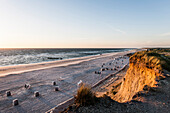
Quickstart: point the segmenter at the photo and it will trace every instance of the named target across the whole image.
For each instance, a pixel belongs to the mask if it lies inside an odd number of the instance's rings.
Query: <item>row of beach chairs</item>
[[[109,67],[104,68],[104,66],[107,64],[103,63],[101,67],[102,67],[100,71],[95,71],[95,74],[100,74],[103,72],[101,71],[110,70],[119,70],[117,69],[121,67],[120,66],[116,66],[113,68],[107,68]],[[109,65],[115,64],[113,63],[114,61],[117,65],[118,64],[117,60],[118,61],[122,58],[126,59],[127,58],[123,56],[123,58],[121,55],[120,57],[114,58],[114,59],[112,63],[109,63]],[[53,82],[52,80],[52,85],[55,86],[54,89],[54,91],[59,91],[59,87],[54,80]],[[13,101],[13,105],[15,106],[19,105],[19,103],[18,99],[14,99]],[[34,91],[34,97],[39,97],[40,95],[39,91]],[[31,87],[31,85],[29,84],[25,84],[24,87],[26,89],[30,89]],[[83,83],[83,81],[81,80],[77,83],[77,87],[80,87]],[[7,91],[6,94],[7,97],[12,96],[12,95],[11,91]],[[122,59],[122,65],[124,63]],[[63,78],[59,78],[62,80],[63,80]]]
[[[55,81],[52,81],[52,85],[55,86],[54,91],[59,91],[59,85],[58,87]],[[20,105],[19,104],[19,100],[18,99],[14,99],[13,102],[12,102],[14,106]],[[34,91],[34,97],[39,97],[40,95],[39,91]],[[6,91],[6,95],[7,97],[12,96],[12,95],[11,91]],[[29,84],[25,84],[24,87],[26,89],[30,89],[31,87],[31,85]]]
[[[114,70],[117,71],[120,68],[120,66],[117,66],[118,62],[121,62],[122,64],[124,64],[124,60],[123,59],[126,59],[126,57],[125,56],[120,56],[113,59],[113,61],[107,65],[112,65],[112,64],[115,65],[115,67],[109,68],[108,67],[104,68],[104,66],[106,65],[104,62],[101,67],[102,67],[100,71],[95,71],[95,74],[102,74],[102,71],[105,71],[105,70],[111,70],[111,71]],[[122,58],[123,58],[123,59]],[[120,61],[121,60],[121,61]],[[116,65],[115,65],[116,64]]]

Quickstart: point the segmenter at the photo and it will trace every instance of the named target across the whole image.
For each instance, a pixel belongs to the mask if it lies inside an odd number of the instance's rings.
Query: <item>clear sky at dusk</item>
[[[88,48],[95,47],[93,48],[130,47],[143,47],[154,46],[158,47],[163,46],[170,47],[170,0],[0,0],[0,48],[67,48]]]

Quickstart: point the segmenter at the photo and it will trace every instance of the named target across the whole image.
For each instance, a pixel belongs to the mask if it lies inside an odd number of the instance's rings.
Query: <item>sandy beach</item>
[[[77,88],[77,84],[81,79],[85,83],[91,86],[104,78],[109,74],[114,73],[129,62],[129,58],[119,60],[119,62],[114,60],[117,56],[118,57],[122,56],[128,53],[134,52],[137,50],[131,50],[131,51],[112,53],[100,55],[91,56],[78,58],[63,60],[53,62],[49,62],[34,64],[23,65],[13,66],[1,67],[0,70],[0,112],[20,112],[18,113],[25,112],[45,112],[70,98],[74,96],[78,87]],[[55,86],[52,85],[52,81],[55,81],[59,87],[60,91],[54,91]],[[17,106],[13,106],[12,101],[17,98],[20,104]],[[40,96],[38,97],[34,97],[34,92],[39,90]],[[5,92],[11,90],[12,96],[7,97]],[[26,84],[31,84],[31,89],[25,89],[24,86]],[[118,70],[111,70],[114,66],[119,66]],[[110,70],[101,71],[102,68],[107,68]],[[95,74],[95,71],[102,73],[100,74]]]

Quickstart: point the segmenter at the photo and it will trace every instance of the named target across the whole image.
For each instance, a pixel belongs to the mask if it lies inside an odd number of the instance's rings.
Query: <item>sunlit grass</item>
[[[77,95],[75,96],[75,100],[76,104],[83,106],[86,106],[95,104],[96,100],[96,98],[95,94],[91,89],[91,88],[85,85],[82,85],[77,91]]]
[[[152,69],[152,68],[160,70],[166,69],[166,70],[170,71],[170,61],[167,56],[166,56],[162,54],[161,53],[160,51],[153,50],[149,51],[144,51],[135,53],[130,59],[130,62],[136,63],[132,61],[136,61],[141,62],[147,67]],[[166,51],[168,51],[167,49]]]

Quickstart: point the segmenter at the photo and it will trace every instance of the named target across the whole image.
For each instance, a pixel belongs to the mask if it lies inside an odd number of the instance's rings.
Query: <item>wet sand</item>
[[[77,84],[81,79],[85,83],[92,86],[100,80],[104,78],[109,74],[116,72],[118,70],[109,70],[112,68],[116,65],[122,67],[128,63],[128,59],[124,59],[123,64],[120,62],[116,63],[114,60],[115,57],[119,57],[131,52],[134,52],[135,50],[131,51],[106,54],[86,57],[57,61],[53,62],[41,63],[37,64],[25,65],[6,67],[1,68],[0,86],[0,112],[37,112],[45,112],[70,98],[74,96],[76,92],[77,88]],[[102,67],[110,69],[102,72],[102,74],[95,74],[95,71],[101,71],[101,67],[104,62],[106,64]],[[17,98],[19,101],[19,106],[12,106],[12,100]],[[52,85],[52,81],[56,81],[56,82],[60,89],[59,91],[54,91],[55,86]],[[40,97],[34,97],[34,91],[40,91]],[[10,90],[13,95],[9,97],[6,97],[6,91]],[[31,89],[25,89],[24,86],[27,83],[31,85]]]

